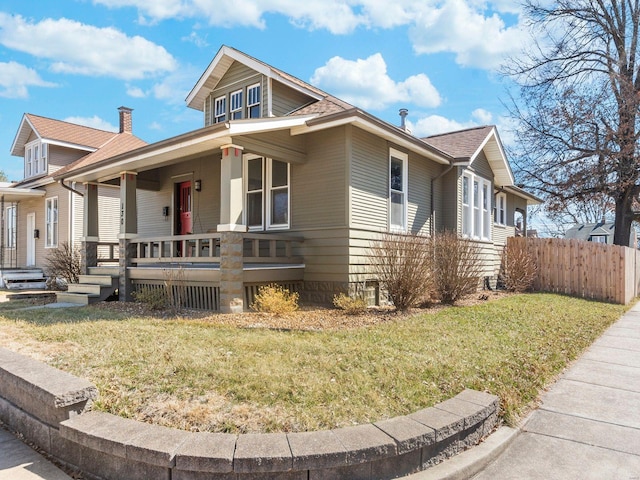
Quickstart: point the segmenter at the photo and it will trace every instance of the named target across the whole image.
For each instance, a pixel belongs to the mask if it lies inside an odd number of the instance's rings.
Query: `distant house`
[[[119,272],[119,298],[128,300],[138,288],[161,288],[170,270],[179,269],[189,305],[228,312],[246,309],[257,286],[274,281],[295,287],[307,301],[330,302],[334,294],[364,287],[373,302],[381,296],[378,281],[372,268],[369,247],[386,232],[412,233],[430,235],[449,228],[481,245],[484,276],[495,277],[506,238],[515,235],[515,212],[526,214],[527,206],[539,203],[539,199],[517,187],[495,125],[423,138],[415,137],[403,127],[386,122],[295,77],[235,49],[223,45],[187,97],[187,106],[203,113],[203,128],[109,157],[80,161],[54,174],[55,179],[66,184],[112,186],[120,191]],[[95,197],[85,196],[85,239],[103,237]]]
[[[599,222],[597,223],[591,223],[577,224],[567,230],[565,234],[565,239],[576,239],[607,244],[613,244],[615,225],[613,222]],[[637,233],[633,228],[629,240],[628,246],[635,248],[637,247]]]
[[[71,166],[110,157],[147,144],[132,134],[131,109],[122,106],[119,110],[120,124],[119,132],[106,131],[27,113],[23,116],[11,148],[11,154],[22,159],[24,176],[19,182],[0,185],[0,209],[3,227],[1,234],[0,266],[7,285],[33,286],[38,276],[35,272],[45,266],[48,253],[65,242],[78,246],[83,236],[84,207],[83,196],[90,185],[73,182],[66,182],[54,179],[54,175],[63,172]],[[119,229],[119,188],[106,185],[92,184],[98,193],[99,205],[100,238],[95,240],[105,242],[116,242]]]

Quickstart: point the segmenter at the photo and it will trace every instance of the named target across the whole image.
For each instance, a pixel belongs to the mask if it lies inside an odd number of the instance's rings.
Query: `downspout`
[[[68,242],[70,246],[74,247],[74,238],[73,233],[74,233],[73,202],[73,195],[69,195],[69,229],[67,233],[68,237]],[[64,183],[64,179],[60,179],[59,184],[64,188],[73,194],[74,193],[84,198],[84,193],[81,192],[69,186]]]
[[[455,167],[453,158],[449,163],[448,167],[438,175],[431,179],[430,201],[431,209],[431,222],[430,229],[431,237],[435,236],[435,225],[436,215],[434,201],[434,188],[435,182],[451,171]]]
[[[81,192],[69,186],[64,183],[64,179],[60,179],[59,182],[62,187],[82,197],[84,197],[84,193]]]

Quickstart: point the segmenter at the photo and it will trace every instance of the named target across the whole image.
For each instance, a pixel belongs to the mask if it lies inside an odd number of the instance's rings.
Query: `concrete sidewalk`
[[[0,480],[71,480],[71,478],[49,462],[42,456],[18,439],[11,433],[0,426]]]
[[[501,456],[473,478],[479,480],[524,479],[568,479],[593,480],[610,479],[640,480],[640,305],[639,303],[604,333],[544,396],[542,406],[529,416],[520,433]]]

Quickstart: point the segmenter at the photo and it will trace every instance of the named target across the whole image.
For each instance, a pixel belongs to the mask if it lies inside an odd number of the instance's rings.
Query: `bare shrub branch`
[[[72,247],[69,242],[64,241],[55,249],[49,250],[45,262],[45,272],[47,276],[53,279],[53,283],[57,285],[73,283],[77,283],[81,273],[81,252],[79,246]]]
[[[521,293],[529,290],[533,284],[537,275],[537,264],[534,257],[530,254],[527,248],[526,239],[522,239],[510,238],[504,249],[502,257],[502,269],[501,276],[506,289],[513,292]]]
[[[373,243],[371,249],[373,267],[379,281],[387,292],[393,305],[400,311],[405,311],[432,293],[433,284],[431,242],[428,237],[417,235],[390,234],[384,234],[383,238]]]
[[[433,261],[436,291],[441,302],[445,304],[453,304],[464,296],[477,291],[481,275],[480,248],[477,243],[463,238],[453,231],[444,231],[434,236]]]

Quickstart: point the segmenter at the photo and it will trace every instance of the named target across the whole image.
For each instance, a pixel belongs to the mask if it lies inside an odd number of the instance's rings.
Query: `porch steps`
[[[83,305],[103,301],[113,294],[118,287],[118,275],[108,274],[111,270],[99,268],[93,271],[99,271],[101,274],[80,275],[78,283],[68,285],[68,290],[65,292],[56,292],[57,303],[71,303]]]
[[[30,268],[28,269],[19,269],[3,270],[1,274],[2,284],[5,288],[12,290],[39,289],[46,289],[46,278],[43,273],[42,269],[34,268]]]

